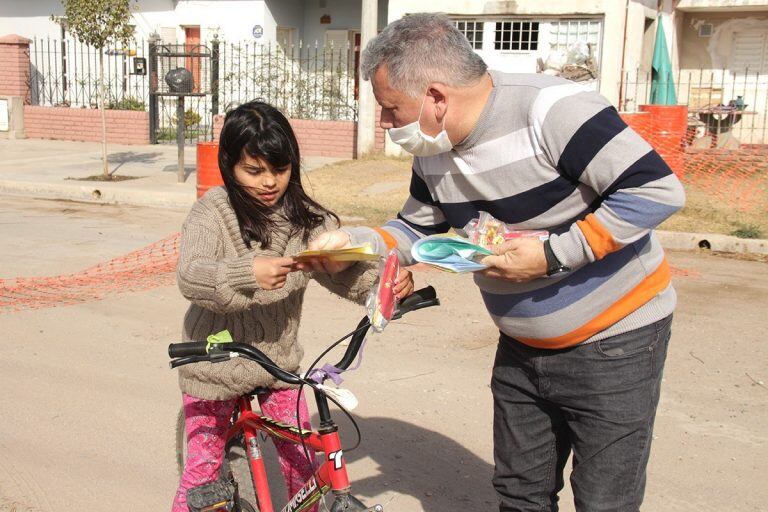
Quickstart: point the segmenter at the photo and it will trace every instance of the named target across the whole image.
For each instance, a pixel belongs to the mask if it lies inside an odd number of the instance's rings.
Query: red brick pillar
[[[0,82],[0,95],[21,97],[26,105],[30,103],[29,85],[30,71],[30,61],[29,46],[32,40],[13,34],[0,37]]]

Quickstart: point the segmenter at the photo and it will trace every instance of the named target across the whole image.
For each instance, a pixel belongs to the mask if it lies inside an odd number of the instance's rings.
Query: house
[[[354,36],[360,32],[361,0],[138,0],[133,17],[136,39],[145,40],[155,33],[166,43],[188,43],[191,38],[197,41],[209,41],[214,35],[225,41],[276,42],[285,45],[303,43],[323,45],[331,40],[338,45],[341,41],[354,43]],[[0,6],[0,34],[14,33],[26,37],[61,39],[63,34],[61,25],[51,20],[51,16],[64,16],[60,0],[4,0]],[[379,4],[379,30],[387,23],[387,2],[382,0]]]
[[[438,0],[429,4],[416,0],[139,0],[134,18],[137,40],[158,35],[164,43],[194,44],[211,40],[215,34],[221,41],[245,43],[246,48],[265,46],[284,48],[290,62],[296,48],[317,45],[348,49],[344,61],[350,71],[359,63],[359,52],[369,37],[389,23],[410,13],[428,10],[447,13],[492,68],[513,72],[548,71],[575,49],[588,58],[587,72],[581,76],[585,85],[599,91],[622,110],[633,110],[648,100],[655,36],[660,24],[665,33],[677,81],[678,101],[696,109],[739,100],[748,105],[750,130],[762,134],[757,142],[765,144],[768,106],[768,0],[546,0],[487,1],[479,0]],[[49,18],[63,13],[59,0],[5,0],[0,7],[0,35],[14,33],[28,37],[62,38],[62,27]],[[357,73],[349,72],[354,82],[347,97],[361,128],[372,134],[375,108],[366,85],[359,87]],[[370,137],[358,135],[358,142],[370,143]],[[748,127],[746,116],[739,128]],[[398,149],[388,142],[390,153]]]

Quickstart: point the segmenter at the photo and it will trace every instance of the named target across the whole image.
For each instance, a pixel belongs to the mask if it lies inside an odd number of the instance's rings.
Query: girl
[[[308,197],[301,184],[299,146],[288,121],[277,109],[265,103],[255,101],[243,105],[227,114],[221,133],[218,160],[225,186],[212,189],[194,205],[183,226],[177,275],[180,291],[191,303],[184,319],[183,340],[205,340],[208,335],[227,329],[236,341],[253,344],[287,371],[297,372],[304,352],[296,340],[304,294],[311,274],[301,271],[309,267],[297,265],[291,257],[304,249],[311,238],[338,226],[338,217]],[[180,367],[179,382],[183,396],[188,454],[172,512],[186,512],[186,490],[216,480],[223,456],[224,436],[237,397],[259,387],[268,387],[273,391],[258,397],[263,413],[284,423],[295,425],[297,391],[274,379],[257,364],[241,357],[223,363],[200,363]],[[336,294],[362,305],[378,274],[372,264],[359,263],[336,274],[316,272],[311,277]],[[275,440],[289,495],[293,495],[313,472],[300,447]],[[395,290],[398,296],[405,297],[414,289],[410,272],[403,271]],[[315,262],[312,269],[338,270],[331,265]],[[302,420],[310,416],[303,397],[300,406]],[[310,428],[306,420],[301,427]]]

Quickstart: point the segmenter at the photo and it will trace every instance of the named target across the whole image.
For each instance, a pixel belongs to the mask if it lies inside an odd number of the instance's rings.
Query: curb
[[[12,195],[49,199],[67,200],[100,204],[120,204],[166,208],[190,208],[196,200],[194,187],[189,190],[183,189],[173,191],[151,190],[144,188],[127,188],[114,184],[103,182],[91,182],[87,184],[67,183],[47,183],[0,180],[0,193]]]
[[[678,250],[687,250],[710,249],[714,251],[733,253],[746,253],[768,255],[768,240],[764,239],[747,239],[726,235],[710,233],[700,233],[674,232],[657,230],[655,232],[662,245],[665,249]]]
[[[100,182],[91,182],[87,184],[75,183],[47,183],[0,180],[0,193],[11,195],[50,199],[67,200],[100,204],[121,204],[137,206],[182,209],[189,209],[196,200],[196,190],[193,186],[181,184],[179,190],[152,190],[145,188],[129,188],[116,183]],[[706,233],[675,232],[656,230],[656,235],[665,249],[689,251],[703,249],[710,249],[714,251],[733,253],[747,253],[768,255],[768,239],[746,239],[722,234]]]

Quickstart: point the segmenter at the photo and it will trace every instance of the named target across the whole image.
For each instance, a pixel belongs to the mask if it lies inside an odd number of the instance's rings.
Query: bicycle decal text
[[[303,504],[308,500],[315,498],[315,495],[318,490],[318,486],[316,478],[313,476],[293,497],[285,506],[282,510],[282,512],[295,512],[301,509]]]
[[[333,461],[335,470],[340,470],[343,465],[343,450],[337,450],[339,451],[331,452],[328,456],[329,460]]]

